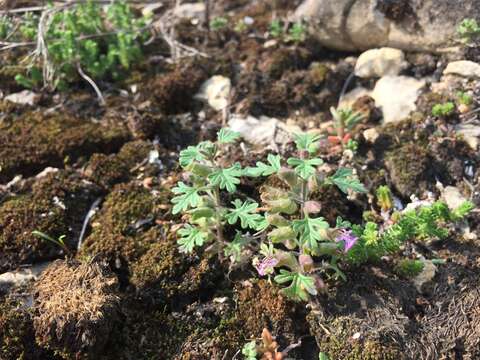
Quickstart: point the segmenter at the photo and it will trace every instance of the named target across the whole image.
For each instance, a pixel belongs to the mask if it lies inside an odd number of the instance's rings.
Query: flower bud
[[[284,226],[272,230],[268,235],[269,239],[274,243],[282,243],[288,240],[293,239],[294,239],[296,235],[292,228],[288,226]]]
[[[282,213],[290,215],[296,212],[298,208],[297,204],[295,202],[288,198],[281,198],[281,199],[266,201],[266,203],[272,213]]]
[[[292,188],[296,186],[298,181],[298,178],[294,170],[293,170],[286,168],[281,168],[279,172],[278,173],[278,177],[282,180],[288,185]]]
[[[206,165],[201,164],[197,163],[192,163],[192,164],[188,166],[187,170],[198,176],[205,177],[206,177],[212,172],[212,168]]]
[[[301,267],[304,272],[308,272],[312,270],[314,265],[314,263],[312,257],[308,255],[304,254],[303,254],[299,256],[299,263]]]
[[[279,214],[267,214],[266,217],[267,222],[271,225],[278,227],[285,226],[289,224],[289,221]]]
[[[321,210],[321,205],[319,202],[315,201],[307,201],[306,203],[305,201],[304,208],[305,212],[309,214],[315,214],[320,212]]]

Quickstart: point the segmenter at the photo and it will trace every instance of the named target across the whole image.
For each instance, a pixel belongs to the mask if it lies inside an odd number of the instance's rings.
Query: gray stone
[[[294,20],[307,19],[315,26],[315,35],[325,46],[340,50],[363,50],[385,46],[409,50],[432,51],[439,51],[450,46],[449,42],[456,38],[456,28],[461,21],[466,18],[480,18],[480,7],[477,0],[437,0],[433,1],[415,0],[324,0],[305,0],[297,9],[294,15]]]
[[[257,118],[250,116],[245,117],[240,115],[235,114],[231,116],[228,124],[231,130],[239,132],[246,141],[252,144],[267,146],[277,144],[284,144],[291,140],[291,135],[294,133],[301,132],[301,130],[298,126],[285,124],[277,119],[264,116]]]

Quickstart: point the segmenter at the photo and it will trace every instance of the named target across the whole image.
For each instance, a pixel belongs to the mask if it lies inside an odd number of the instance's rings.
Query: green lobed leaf
[[[259,230],[265,227],[265,221],[264,217],[260,214],[256,212],[258,207],[258,203],[254,202],[243,202],[238,199],[231,203],[235,206],[235,209],[228,209],[228,212],[225,216],[229,224],[233,225],[239,220],[243,229],[250,228],[257,230]]]
[[[298,133],[293,135],[298,150],[302,151],[306,151],[311,154],[315,153],[318,149],[319,145],[320,136],[316,134],[304,133]]]
[[[187,148],[181,151],[180,152],[179,157],[179,161],[180,165],[184,168],[190,165],[195,161],[200,161],[205,160],[205,159],[204,155],[200,152],[200,148],[197,146],[188,146]]]
[[[295,272],[291,272],[281,268],[279,275],[275,276],[274,280],[280,284],[291,282],[289,286],[281,290],[285,295],[295,300],[299,300],[308,301],[309,295],[317,295],[317,290],[315,284],[315,278],[308,276]]]
[[[222,128],[217,134],[218,143],[222,144],[231,143],[235,141],[241,137],[241,134],[237,132],[227,129]]]
[[[269,176],[280,171],[281,167],[281,157],[278,155],[269,154],[267,158],[268,164],[261,162],[257,162],[255,167],[250,167],[245,169],[245,175],[250,177]]]
[[[328,178],[328,182],[335,184],[341,191],[347,194],[349,190],[362,193],[368,192],[363,185],[358,179],[358,178],[353,175],[353,170],[348,168],[339,168],[334,175]]]
[[[305,215],[305,218],[298,220],[293,220],[293,228],[296,233],[300,235],[300,241],[303,247],[313,250],[317,248],[318,244],[316,244],[322,240],[321,230],[328,229],[329,225],[324,219],[323,217],[311,218]]]
[[[180,246],[180,252],[191,253],[194,247],[198,246],[202,246],[208,239],[209,234],[201,230],[200,229],[189,224],[186,224],[184,228],[180,229],[178,232],[181,237],[177,242]]]
[[[182,182],[178,182],[177,186],[172,189],[172,193],[177,194],[171,201],[174,205],[172,210],[172,214],[176,214],[191,208],[198,206],[201,200],[201,198],[198,193],[198,189],[187,185]]]
[[[315,167],[323,164],[322,160],[318,158],[310,159],[303,159],[291,157],[287,161],[288,164],[294,167],[295,173],[304,180],[307,180],[317,172]]]
[[[218,169],[212,172],[208,177],[212,186],[217,186],[221,189],[225,189],[229,192],[232,193],[236,191],[236,185],[240,184],[240,177],[244,174],[239,164],[237,163],[230,167],[225,169]]]

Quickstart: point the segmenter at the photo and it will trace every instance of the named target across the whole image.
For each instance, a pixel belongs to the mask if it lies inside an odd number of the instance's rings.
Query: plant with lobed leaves
[[[332,276],[345,279],[341,263],[356,264],[377,260],[384,255],[398,252],[405,241],[416,238],[445,237],[449,232],[444,226],[446,222],[459,220],[473,208],[471,204],[466,204],[452,213],[445,204],[439,202],[429,206],[390,216],[392,200],[388,188],[381,189],[379,201],[386,220],[381,226],[374,222],[367,222],[365,226],[355,225],[339,217],[334,227],[318,214],[322,208],[320,202],[313,200],[313,195],[322,186],[336,186],[345,194],[353,192],[365,193],[365,189],[349,168],[340,168],[331,176],[321,170],[322,160],[314,155],[318,152],[320,136],[303,133],[295,135],[296,154],[285,161],[279,155],[269,154],[266,162],[257,162],[255,167],[242,168],[238,163],[224,167],[220,162],[221,151],[240,137],[237,133],[223,129],[218,134],[217,142],[204,141],[180,152],[180,165],[187,171],[189,183],[180,182],[173,190],[175,196],[172,200],[174,214],[184,213],[189,221],[179,232],[179,242],[181,252],[192,252],[194,248],[208,244],[210,250],[215,249],[221,258],[228,256],[235,263],[251,257],[252,252],[257,253],[252,262],[260,276],[272,276],[276,282],[284,286],[281,292],[293,299],[307,301],[311,295],[316,295],[323,284],[321,276]],[[261,205],[236,191],[243,177],[275,177],[279,186],[265,185],[260,188]],[[227,227],[235,227],[236,235],[228,236],[233,231],[226,231]],[[234,194],[242,198],[233,198]]]

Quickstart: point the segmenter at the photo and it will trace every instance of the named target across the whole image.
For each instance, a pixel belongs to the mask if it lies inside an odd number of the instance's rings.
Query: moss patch
[[[151,144],[140,140],[127,143],[121,149],[118,154],[113,154],[109,155],[96,153],[90,159],[86,169],[85,174],[89,179],[105,188],[109,188],[118,183],[127,181],[131,176],[131,169],[140,162],[147,158],[149,151],[153,148]]]
[[[65,161],[74,161],[81,156],[88,156],[95,152],[101,152],[108,153],[117,151],[120,147],[129,137],[128,129],[122,125],[116,125],[102,126],[88,121],[64,114],[44,115],[41,111],[25,112],[19,117],[12,116],[4,120],[0,125],[0,182],[8,181],[16,174],[30,176],[42,170],[48,166],[63,167]]]
[[[427,181],[432,180],[430,171],[432,161],[426,149],[414,143],[409,143],[387,154],[385,162],[385,166],[389,170],[391,182],[399,193],[407,199],[412,194],[419,194],[427,189]]]
[[[62,171],[50,174],[39,180],[32,186],[31,193],[17,196],[4,202],[0,207],[0,271],[16,268],[21,264],[44,260],[61,256],[60,249],[46,241],[30,235],[32,231],[37,230],[45,233],[52,237],[57,238],[62,235],[66,235],[68,244],[72,245],[80,229],[82,221],[91,203],[96,195],[96,188],[82,182],[75,174]]]
[[[24,308],[16,301],[10,299],[0,300],[0,358],[7,360],[13,359],[28,360],[55,359],[55,357],[38,347],[34,340],[34,334],[32,316],[32,312]]]
[[[156,105],[166,114],[176,114],[189,111],[192,107],[194,102],[193,97],[199,89],[202,82],[208,78],[208,71],[202,66],[202,62],[199,58],[192,62],[188,62],[181,64],[175,65],[171,71],[165,74],[160,74],[147,85],[151,90]]]
[[[167,203],[169,194],[162,193],[155,195],[137,183],[130,183],[116,185],[106,198],[101,210],[92,223],[92,231],[83,244],[80,253],[80,257],[100,254],[106,256],[112,261],[118,260],[124,263],[135,260],[145,253],[148,249],[157,239],[153,238],[148,234],[142,234],[143,226],[152,225],[159,210],[159,205]]]

